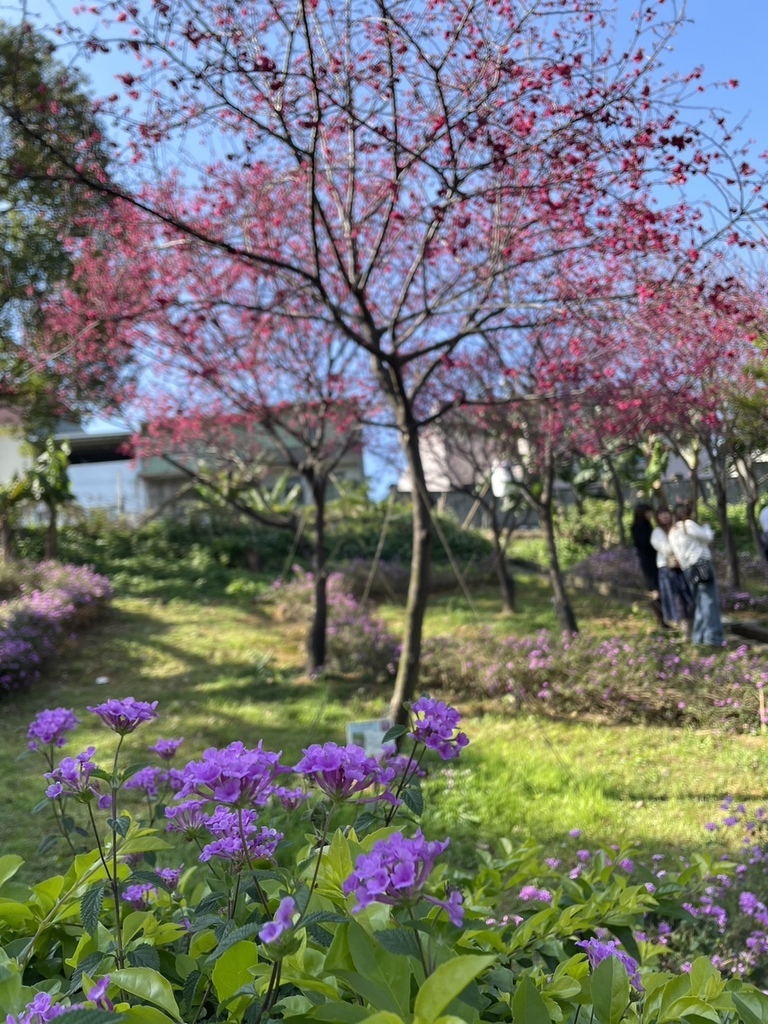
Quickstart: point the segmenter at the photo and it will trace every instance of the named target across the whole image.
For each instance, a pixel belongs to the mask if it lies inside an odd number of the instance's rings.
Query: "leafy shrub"
[[[61,832],[79,843],[88,832],[97,848],[77,853],[65,873],[28,887],[13,880],[21,859],[9,853],[0,859],[0,1010],[13,1015],[8,1024],[40,1024],[78,1006],[77,1024],[162,1024],[215,1019],[227,1024],[256,1024],[266,1020],[433,1024],[574,1022],[583,1016],[600,1024],[656,1024],[680,1020],[761,1024],[768,1019],[768,998],[741,978],[726,980],[705,956],[685,963],[685,950],[653,940],[653,933],[681,938],[711,902],[711,883],[728,879],[738,887],[738,866],[705,849],[690,859],[658,856],[645,865],[631,848],[591,850],[575,829],[568,849],[555,858],[534,843],[503,841],[501,857],[481,850],[470,872],[453,871],[444,856],[449,840],[430,840],[416,827],[421,808],[420,766],[436,755],[453,763],[466,744],[456,711],[426,697],[413,706],[410,727],[392,731],[408,745],[403,755],[372,758],[359,747],[312,743],[295,766],[281,766],[278,754],[234,743],[178,770],[170,767],[180,741],[160,740],[150,748],[162,761],[151,767],[124,766],[126,738],[156,717],[156,705],[125,698],[89,708],[118,736],[105,752],[111,770],[98,767],[93,748],[56,766],[55,753],[78,722],[68,708],[42,712],[29,729],[30,744],[46,761],[49,800]],[[170,791],[166,838],[152,825]]]

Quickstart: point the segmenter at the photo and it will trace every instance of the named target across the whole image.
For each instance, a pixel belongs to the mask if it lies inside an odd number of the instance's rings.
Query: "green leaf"
[[[107,818],[107,824],[110,829],[124,838],[127,834],[130,827],[131,822],[129,818],[125,816],[122,816],[116,819],[112,818]]]
[[[591,994],[595,1015],[600,1024],[619,1024],[629,1003],[630,991],[629,981],[624,964],[615,956],[608,956],[593,971],[591,981]]]
[[[453,959],[439,966],[423,984],[416,998],[414,1009],[414,1024],[432,1024],[447,1006],[483,971],[497,960],[495,955],[474,956],[464,955]]]
[[[550,1016],[543,998],[529,976],[525,975],[521,979],[516,988],[512,1003],[512,1011],[514,1024],[550,1024]]]
[[[762,993],[755,989],[743,989],[730,993],[735,1007],[744,1024],[766,1024],[768,1020],[768,998]]]
[[[225,936],[211,954],[209,958],[209,963],[216,961],[231,948],[241,941],[252,939],[258,932],[262,926],[260,923],[253,922],[251,923],[234,929]]]
[[[128,1010],[121,1012],[120,1018],[122,1022],[128,1022],[128,1024],[169,1024],[170,1018],[155,1007],[143,1005],[130,1007]]]
[[[403,1019],[399,1016],[390,1012],[384,1011],[379,1011],[373,1015],[363,1019],[362,1024],[404,1024]]]
[[[317,924],[324,923],[346,923],[349,918],[331,911],[317,911],[308,915],[299,922],[306,927]]]
[[[407,727],[400,725],[394,725],[385,733],[381,740],[382,744],[386,744],[406,734],[408,731]]]
[[[252,968],[257,965],[259,960],[257,943],[249,941],[239,941],[228,949],[217,961],[212,971],[212,980],[219,1001],[223,1002],[229,999],[245,985],[253,981]]]
[[[398,955],[407,955],[418,959],[420,955],[416,936],[413,929],[399,928],[381,930],[374,933],[374,937],[388,952]]]
[[[11,854],[0,856],[0,887],[7,881],[15,875],[24,862],[23,858],[17,855]]]
[[[119,1013],[95,1009],[79,1009],[67,1011],[66,1015],[69,1021],[73,1024],[119,1024],[123,1019],[123,1015]]]
[[[420,787],[414,786],[406,789],[402,794],[403,803],[417,816],[421,816],[424,808],[423,796]]]
[[[99,882],[87,889],[80,902],[80,915],[83,926],[90,935],[94,935],[98,927],[105,889],[105,882]]]
[[[127,958],[128,962],[131,967],[148,967],[158,971],[160,970],[160,959],[157,950],[151,945],[147,943],[141,943],[127,953]]]
[[[139,968],[129,967],[111,972],[110,976],[113,983],[127,992],[164,1009],[177,1021],[181,1019],[171,985],[159,972],[152,969],[143,967]]]
[[[120,856],[126,856],[130,854],[143,853],[154,851],[165,850],[169,848],[169,843],[162,839],[156,836],[145,836],[132,839],[128,839],[120,846],[119,850]]]

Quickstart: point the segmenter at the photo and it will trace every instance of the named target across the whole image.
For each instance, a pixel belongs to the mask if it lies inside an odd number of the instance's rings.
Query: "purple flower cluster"
[[[122,899],[128,903],[133,910],[146,910],[149,906],[149,897],[157,894],[157,890],[151,883],[142,883],[126,886],[122,894]]]
[[[138,771],[129,779],[124,784],[125,790],[134,790],[141,791],[149,800],[156,800],[159,794],[159,786],[163,784],[168,778],[168,774],[158,767],[154,766],[148,766]]]
[[[61,796],[71,796],[81,801],[88,801],[95,797],[101,799],[97,780],[92,780],[92,774],[99,767],[91,759],[95,752],[95,747],[90,747],[74,757],[64,758],[54,770],[45,774],[45,778],[52,780],[45,794],[51,799]]]
[[[280,754],[265,750],[260,742],[256,748],[246,748],[242,742],[237,741],[222,749],[210,748],[204,751],[202,760],[191,762],[181,771],[181,786],[177,793],[177,799],[196,796],[235,806],[265,806],[274,791],[273,782],[276,776],[284,770],[279,763]]]
[[[538,901],[548,903],[552,903],[553,895],[549,890],[542,888],[538,888],[533,885],[525,885],[519,892],[518,897],[522,902]]]
[[[256,825],[257,812],[248,808],[235,811],[219,806],[214,813],[203,818],[205,826],[216,839],[204,847],[198,859],[203,863],[215,858],[231,862],[236,870],[254,862],[272,860],[283,834],[274,829]]]
[[[159,739],[156,744],[148,747],[150,751],[157,753],[160,758],[165,761],[172,760],[175,756],[179,748],[183,742],[183,738],[178,739]]]
[[[159,701],[148,702],[135,700],[132,696],[122,699],[110,699],[103,703],[95,706],[88,706],[87,710],[99,716],[108,727],[121,736],[131,733],[142,723],[150,721],[157,717],[156,708]]]
[[[60,1003],[54,1003],[49,994],[41,992],[37,994],[18,1016],[8,1015],[6,1019],[6,1024],[45,1024],[64,1014],[69,1010],[77,1007],[69,1007]]]
[[[459,756],[461,751],[469,742],[465,733],[457,730],[461,717],[458,711],[441,701],[424,696],[411,705],[411,711],[413,718],[413,730],[409,735],[417,742],[422,743],[429,749],[436,751],[442,760],[450,760]]]
[[[38,714],[28,728],[27,736],[29,741],[28,745],[30,750],[37,751],[44,747],[63,747],[66,743],[65,734],[75,728],[80,721],[75,715],[72,709],[62,708],[46,709]]]
[[[302,758],[293,770],[311,780],[327,795],[335,800],[344,800],[370,789],[373,785],[386,786],[394,779],[394,769],[386,767],[365,753],[362,747],[352,744],[342,747],[331,741],[322,745],[314,744],[304,749]],[[385,793],[382,798],[392,799],[391,794]]]
[[[25,567],[21,573],[20,597],[0,603],[0,691],[12,691],[31,684],[38,678],[41,664],[55,653],[72,630],[112,596],[110,582],[89,568],[43,562],[33,568]]]
[[[620,961],[626,969],[630,982],[641,992],[643,988],[640,976],[638,962],[621,949],[618,942],[614,940],[604,940],[596,938],[576,942],[577,946],[585,950],[590,964],[593,970],[604,960],[610,957],[614,957]]]
[[[419,830],[413,838],[407,838],[399,832],[374,844],[370,853],[358,857],[353,872],[343,883],[344,894],[354,894],[357,904],[352,910],[356,913],[375,902],[396,906],[410,906],[422,898],[444,909],[452,923],[459,927],[463,921],[463,900],[460,892],[453,890],[445,902],[423,894],[423,889],[438,857],[449,846],[449,840],[428,842]]]
[[[266,944],[271,944],[280,940],[285,933],[291,930],[294,926],[297,915],[296,903],[293,897],[288,896],[282,899],[275,913],[273,920],[264,925],[259,933],[260,940]]]

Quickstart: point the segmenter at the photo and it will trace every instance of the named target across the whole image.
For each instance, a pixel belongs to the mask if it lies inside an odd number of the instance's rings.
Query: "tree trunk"
[[[491,512],[491,522],[493,538],[494,556],[494,562],[500,589],[503,611],[512,615],[516,610],[515,605],[516,598],[514,577],[512,577],[501,540],[501,530],[495,508]]]
[[[56,559],[58,555],[57,507],[55,503],[51,503],[48,507],[49,513],[49,521],[46,535],[45,550],[45,557],[49,559]]]
[[[756,512],[758,498],[751,498],[746,501],[746,516],[755,548],[759,558],[764,559],[764,550],[761,538],[761,533]]]
[[[625,508],[626,507],[622,482],[615,468],[613,461],[610,457],[606,457],[607,464],[610,472],[617,503],[617,519],[618,537],[619,545],[623,547],[627,547],[627,538],[624,520]]]
[[[0,558],[5,562],[12,560],[15,556],[13,530],[10,520],[8,516],[2,516],[0,519]]]
[[[307,671],[311,676],[322,669],[326,660],[328,611],[327,596],[327,555],[325,535],[325,513],[327,481],[323,479],[319,481],[315,479],[311,483],[316,515],[315,530],[315,541],[312,561],[314,580],[314,604],[312,621],[307,638]]]
[[[412,700],[418,685],[423,627],[429,593],[432,538],[432,521],[425,476],[418,444],[418,429],[413,425],[404,432],[403,445],[411,478],[413,522],[413,545],[402,648],[389,711],[390,718],[397,724],[405,724],[408,718],[405,703]]]
[[[539,513],[545,536],[549,563],[549,572],[553,593],[553,600],[558,622],[562,630],[571,633],[578,633],[578,627],[574,612],[567,594],[558,555],[554,526],[553,507],[551,497],[539,504]]]
[[[728,519],[727,504],[727,494],[716,474],[712,474],[715,482],[717,513],[725,547],[727,571],[727,582],[734,588],[740,588],[740,569],[737,550]]]

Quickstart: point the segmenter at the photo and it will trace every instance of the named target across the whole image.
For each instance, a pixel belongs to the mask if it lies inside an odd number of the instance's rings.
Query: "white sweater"
[[[663,568],[668,567],[670,557],[674,557],[668,535],[662,528],[657,526],[653,529],[650,540],[651,544],[657,552],[657,568]]]
[[[700,525],[690,519],[676,524],[672,527],[668,536],[668,540],[674,554],[677,558],[682,569],[688,569],[702,559],[712,560],[709,546],[714,538],[714,533],[709,525]]]

